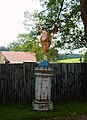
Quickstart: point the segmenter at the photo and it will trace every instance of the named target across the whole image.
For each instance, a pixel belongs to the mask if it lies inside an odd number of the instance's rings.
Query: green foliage
[[[53,37],[52,41],[52,47],[53,48],[49,49],[48,56],[48,61],[56,61],[58,57],[58,48],[65,49],[69,49],[74,50],[72,49],[80,48],[86,45],[86,44],[83,37],[84,36],[83,29],[80,12],[80,3],[75,0],[71,1],[73,0],[62,1],[64,0],[40,0],[41,4],[43,8],[43,9],[41,12],[35,11],[34,14],[32,14],[27,11],[24,12],[25,19],[24,24],[24,26],[29,32],[30,30],[29,34],[19,34],[17,37],[17,41],[15,41],[12,43],[10,45],[11,50],[20,51],[25,51],[34,52],[36,53],[37,61],[39,61],[43,59],[43,56],[41,47],[39,45],[39,41],[37,38],[40,34],[37,29],[38,28],[44,26],[42,27],[46,27]],[[54,35],[54,26],[55,22],[58,23],[58,34],[56,35]],[[33,20],[33,23],[32,23],[29,21]],[[29,24],[31,23],[31,25]]]
[[[17,36],[17,40],[13,42],[9,45],[11,51],[20,51],[29,52],[33,52],[37,55],[36,56],[37,61],[39,61],[43,60],[43,55],[42,48],[41,48],[39,39],[35,38],[37,37],[32,36],[31,32],[30,34],[20,34]],[[57,61],[58,57],[58,52],[55,48],[51,48],[48,53],[48,61]]]
[[[57,62],[58,58],[58,50],[53,47],[54,48],[50,48],[48,52],[47,57],[48,61],[53,62]]]
[[[79,54],[67,53],[69,54],[59,54],[59,60],[67,59],[78,58],[83,57]]]
[[[83,62],[86,62],[87,64],[87,51],[86,51],[83,56]]]
[[[24,52],[28,51],[31,52],[32,51],[32,47],[35,42],[33,39],[34,38],[30,35],[25,33],[26,34],[19,34],[17,37],[17,41],[12,42],[10,45],[10,49],[14,51],[26,51]]]
[[[9,51],[11,49],[9,47],[1,46],[0,47],[0,51]]]
[[[42,59],[42,55],[41,51],[42,51],[40,46],[39,45],[39,40],[36,38],[31,35],[33,34],[28,34],[24,33],[26,34],[20,34],[17,36],[17,40],[13,42],[9,45],[11,51],[18,51],[31,52],[35,52],[36,54],[37,61],[38,61]]]
[[[82,47],[86,45],[85,43],[83,30],[80,12],[80,3],[75,0],[71,1],[73,0],[64,1],[63,4],[61,4],[62,0],[40,0],[41,2],[42,8],[43,6],[43,11],[42,11],[38,13],[38,11],[37,11],[32,15],[34,20],[35,21],[36,21],[33,27],[34,29],[32,31],[37,33],[35,34],[40,34],[37,31],[37,27],[39,26],[43,26],[47,28],[49,32],[50,31],[53,35],[54,23],[57,22],[58,24],[58,35],[60,35],[55,37],[56,39],[55,38],[56,43],[54,43],[56,48],[71,49],[81,48]],[[63,5],[61,12],[60,14],[61,5]],[[27,13],[27,17],[29,15],[28,11]]]

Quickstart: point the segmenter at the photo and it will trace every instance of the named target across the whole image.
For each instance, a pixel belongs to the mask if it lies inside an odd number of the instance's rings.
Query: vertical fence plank
[[[11,103],[22,104],[31,103],[34,98],[35,82],[34,71],[37,64],[32,62],[31,63],[15,64],[0,64],[0,103]],[[63,101],[78,100],[82,99],[87,100],[87,64],[85,63],[77,63],[73,64],[69,63],[70,64],[56,63],[51,63],[50,66],[53,70],[52,87],[52,99],[54,102],[57,101]]]

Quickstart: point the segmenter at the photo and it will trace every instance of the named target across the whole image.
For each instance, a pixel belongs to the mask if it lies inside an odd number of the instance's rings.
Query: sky
[[[32,12],[33,14],[34,10],[36,10],[40,9],[40,4],[39,0],[0,0],[0,46],[7,46],[12,42],[15,40],[16,40],[17,35],[20,33],[24,33],[28,32],[24,27],[23,23],[25,19],[24,17],[24,13],[25,11],[29,11],[30,13]],[[67,51],[61,50],[60,51],[61,53],[65,53]],[[77,51],[78,54],[80,52],[78,51]],[[76,52],[76,50],[74,51]]]
[[[0,0],[0,46],[6,46],[13,41],[16,40],[16,36],[20,33],[24,33],[27,32],[25,28],[24,29],[23,21],[25,20],[24,15],[24,11],[34,12],[34,10],[37,10],[40,6],[39,0]]]

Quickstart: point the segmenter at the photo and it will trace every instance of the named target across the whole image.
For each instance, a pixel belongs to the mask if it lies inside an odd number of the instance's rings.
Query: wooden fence
[[[35,80],[34,74],[34,70],[37,65],[37,63],[25,63],[21,64],[0,64],[0,103],[7,104],[5,103],[22,104],[26,104],[31,103],[34,98]],[[73,64],[62,64],[52,63],[54,64],[50,64],[50,66],[53,70],[52,88],[52,99],[54,102],[57,101],[62,101],[79,100],[87,100],[87,64],[83,63]]]

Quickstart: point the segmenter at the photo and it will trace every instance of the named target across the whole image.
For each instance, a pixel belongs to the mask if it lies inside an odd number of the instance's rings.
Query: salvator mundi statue
[[[51,33],[48,32],[46,28],[42,28],[40,31],[41,33],[40,42],[42,46],[44,56],[44,60],[47,60],[47,54],[49,47],[50,47],[52,38],[51,37]]]
[[[32,101],[33,109],[36,110],[42,111],[47,110],[52,110],[53,108],[53,104],[51,100],[51,79],[53,75],[53,71],[49,66],[49,64],[47,60],[47,53],[51,43],[51,34],[46,30],[48,29],[43,28],[38,31],[41,33],[40,41],[42,46],[44,56],[44,60],[43,60],[39,63],[39,67],[36,67],[35,70],[35,98],[33,102]]]

